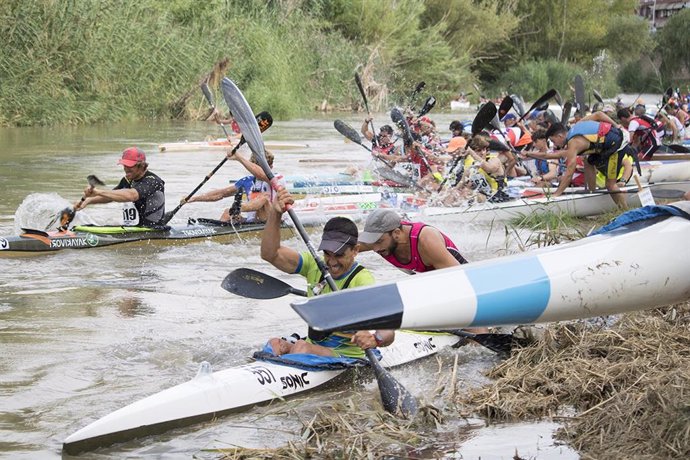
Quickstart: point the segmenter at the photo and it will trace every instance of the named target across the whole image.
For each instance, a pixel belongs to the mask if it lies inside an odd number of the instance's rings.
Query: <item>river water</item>
[[[84,251],[66,250],[54,254],[16,258],[0,258],[0,457],[18,459],[59,458],[64,438],[89,423],[129,403],[192,378],[203,360],[218,370],[243,363],[270,337],[306,329],[285,298],[265,301],[238,298],[221,289],[220,282],[233,268],[246,267],[261,270],[303,288],[300,277],[281,274],[260,259],[257,239],[245,239],[232,244],[204,241],[187,245],[115,247]],[[147,152],[150,169],[166,181],[167,210],[171,209],[224,157],[222,152],[158,152],[158,143],[218,137],[221,133],[215,125],[198,122],[156,122],[49,128],[0,129],[0,236],[16,234],[21,226],[38,228],[63,207],[79,199],[89,174],[94,174],[113,187],[122,176],[122,168],[116,164],[122,149],[135,144]],[[310,413],[326,402],[355,393],[373,401],[378,397],[374,381],[363,385],[324,390],[284,405],[255,408],[247,412],[98,450],[83,457],[109,459],[129,457],[184,458],[214,455],[203,450],[233,446],[277,447],[299,436],[300,414]],[[275,123],[265,137],[267,141],[305,144],[297,149],[276,149],[275,171],[285,174],[338,173],[348,166],[366,166],[370,154],[356,144],[346,143],[332,127],[335,116]],[[517,446],[521,454],[541,458],[578,458],[574,453],[560,448],[549,448],[551,426],[535,424],[501,434],[495,428],[483,433],[474,422],[472,440],[459,450],[465,458],[511,458]],[[468,259],[476,260],[503,254],[515,245],[506,239],[503,229],[450,224],[442,229],[454,239]],[[497,358],[477,346],[443,353],[450,360],[458,353],[462,386],[483,382],[482,372]],[[422,397],[433,386],[438,363],[430,359],[392,372],[415,394]],[[189,216],[218,218],[225,203],[196,203],[183,207],[173,222],[183,223]],[[83,222],[117,223],[119,207],[106,205],[79,212]],[[404,276],[370,252],[359,259],[382,281]],[[247,175],[238,163],[229,161],[202,190],[225,186],[229,180]],[[451,115],[435,116],[446,137]],[[285,243],[301,251],[305,246],[295,237]],[[346,116],[342,118],[358,129],[362,119]],[[315,160],[345,160],[342,164]],[[467,421],[457,428],[467,431]]]

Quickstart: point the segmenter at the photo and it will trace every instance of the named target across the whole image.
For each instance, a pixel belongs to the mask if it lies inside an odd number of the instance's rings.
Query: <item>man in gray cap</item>
[[[397,212],[391,209],[378,209],[370,213],[365,223],[364,230],[359,234],[360,251],[372,250],[376,252],[393,265],[409,273],[418,273],[460,265],[467,262],[451,239],[437,229],[420,222],[411,222],[403,220]]]
[[[280,235],[281,217],[287,206],[295,202],[287,189],[280,189],[268,214],[268,219],[262,234],[261,249],[261,257],[283,272],[291,274],[299,273],[307,279],[309,296],[330,292],[330,289],[314,258],[309,251],[300,252],[282,245]],[[325,265],[339,290],[374,284],[373,275],[355,260],[359,250],[357,226],[349,219],[342,217],[334,217],[327,222],[324,228],[321,242],[318,249],[323,251]],[[313,337],[293,343],[281,338],[271,338],[269,342],[275,356],[290,353],[306,353],[327,356],[358,358],[364,358],[364,349],[390,345],[394,339],[394,331],[381,329],[375,331],[335,332],[325,337],[318,337],[311,331]]]

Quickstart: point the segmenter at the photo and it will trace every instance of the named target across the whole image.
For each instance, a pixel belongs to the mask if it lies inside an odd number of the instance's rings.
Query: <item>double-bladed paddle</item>
[[[232,271],[223,280],[221,287],[229,292],[243,297],[255,299],[272,299],[291,294],[307,298],[307,292],[293,287],[283,281],[264,273],[248,268],[240,268]],[[512,334],[488,333],[473,333],[459,329],[446,331],[432,331],[436,332],[446,332],[468,338],[493,351],[500,354],[506,354],[510,352],[516,340]]]
[[[365,91],[360,77],[358,73],[355,73],[355,81],[361,95],[363,99],[364,105],[367,112],[368,117],[371,118],[371,115],[368,104],[368,100]],[[373,124],[373,120],[370,120],[371,129],[374,134],[372,141],[373,146],[377,146],[376,131]]]
[[[534,102],[530,108],[522,115],[518,121],[519,122],[521,121],[534,110],[539,107],[543,106],[543,104],[548,102],[548,100],[554,97],[556,93],[556,89],[550,89]]]
[[[278,190],[279,184],[266,159],[264,146],[260,131],[251,109],[239,88],[226,76],[222,81],[221,86],[225,101],[234,113],[241,131],[254,155],[258,163],[264,171],[274,189]],[[391,413],[399,413],[405,416],[413,416],[417,410],[417,404],[415,398],[387,371],[382,367],[371,349],[366,349],[365,353],[370,362],[376,376],[384,409]],[[325,280],[333,293],[338,290],[332,276],[318,254],[307,233],[295,212],[291,207],[287,211],[294,225],[315,261]]]
[[[58,228],[59,231],[65,231],[73,220],[76,214],[77,209],[74,207],[67,207],[58,213],[50,222],[45,229],[49,229],[59,221],[60,224]],[[98,186],[105,186],[105,183],[94,175],[88,175],[87,178],[88,185],[92,188]],[[81,204],[85,201],[86,197],[83,195],[79,203]]]
[[[208,174],[204,178],[201,183],[198,184],[173,210],[166,213],[161,222],[164,225],[168,223],[181,208],[185,204],[189,201],[196,192],[223,166],[230,156],[235,154],[241,146],[247,142],[242,136],[238,143],[232,150],[230,155],[226,155],[216,167]],[[272,117],[269,113],[264,111],[256,116],[256,120],[260,128],[261,132],[265,131],[272,125],[273,121]],[[215,109],[212,95],[206,83],[202,83],[201,88],[210,106]],[[220,124],[229,141],[230,139],[228,133],[224,125]]]

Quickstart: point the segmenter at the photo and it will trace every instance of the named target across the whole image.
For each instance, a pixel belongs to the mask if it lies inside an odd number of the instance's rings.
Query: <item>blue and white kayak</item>
[[[690,299],[690,244],[690,202],[684,201],[670,206],[649,206],[624,213],[619,220],[644,215],[645,219],[570,243],[518,254],[415,275],[392,283],[348,290],[291,304],[297,313],[313,328],[321,331],[370,328],[441,329],[539,323],[615,314],[661,306]],[[655,213],[674,213],[659,216]]]
[[[208,363],[203,362],[196,377],[189,381],[163,391],[131,404],[97,420],[66,438],[63,445],[64,452],[74,454],[134,438],[163,432],[176,427],[184,426],[210,419],[264,402],[282,399],[314,389],[353,369],[351,368],[308,370],[268,361],[255,361],[251,363],[213,373]],[[394,343],[380,350],[382,356],[381,363],[384,367],[397,366],[430,356],[449,346],[455,345],[461,340],[458,336],[442,333],[417,333],[406,331],[398,331]]]

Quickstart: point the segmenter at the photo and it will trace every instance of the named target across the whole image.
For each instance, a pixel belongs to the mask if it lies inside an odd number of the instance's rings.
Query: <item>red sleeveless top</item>
[[[433,266],[424,265],[418,249],[419,239],[419,235],[423,228],[427,226],[425,223],[417,222],[401,221],[401,225],[410,225],[412,228],[410,232],[410,249],[411,255],[409,263],[403,263],[398,260],[393,253],[383,258],[396,267],[411,274],[424,272],[434,270]],[[450,238],[441,232],[443,238],[447,249],[456,260],[461,264],[467,263],[466,259],[460,254],[458,249]]]

